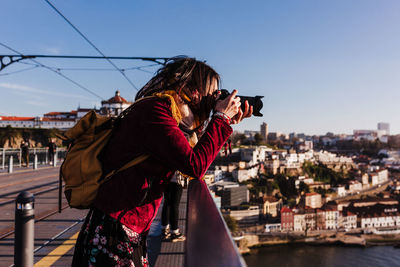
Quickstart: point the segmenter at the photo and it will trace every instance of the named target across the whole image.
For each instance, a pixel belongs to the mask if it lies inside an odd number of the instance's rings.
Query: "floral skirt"
[[[139,234],[129,229],[113,218],[96,209],[91,209],[88,214],[80,232],[76,243],[72,265],[77,267],[90,266],[139,266],[148,267],[146,247],[146,240]]]

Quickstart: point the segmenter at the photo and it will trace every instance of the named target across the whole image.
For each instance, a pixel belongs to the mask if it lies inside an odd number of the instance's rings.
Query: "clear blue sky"
[[[259,125],[264,121],[268,123],[271,131],[323,134],[329,131],[336,133],[352,133],[352,129],[375,129],[377,122],[390,122],[392,134],[400,134],[400,74],[400,1],[339,0],[333,1],[174,1],[95,1],[50,1],[107,56],[154,56],[167,57],[184,54],[205,60],[221,74],[224,88],[237,89],[244,95],[264,95],[264,117],[249,119],[235,129],[259,130]],[[2,23],[0,30],[1,42],[25,54],[84,55],[99,55],[96,51],[88,44],[43,0],[2,0],[0,4]],[[51,111],[69,111],[81,107],[100,106],[100,100],[48,70],[40,68],[8,75],[3,74],[25,69],[32,66],[21,64],[13,64],[0,72],[0,115],[39,116]],[[91,71],[61,70],[64,74],[107,99],[119,88],[123,97],[132,100],[137,91],[117,71]],[[39,59],[43,64],[60,68],[113,68],[107,61]],[[137,70],[125,72],[139,89],[152,75],[156,67],[146,67],[151,73]],[[125,68],[145,65],[148,63],[129,61],[113,61],[118,67]],[[0,54],[14,54],[7,49],[0,47]]]

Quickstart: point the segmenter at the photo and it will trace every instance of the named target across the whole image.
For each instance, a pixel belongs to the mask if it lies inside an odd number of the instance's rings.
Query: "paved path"
[[[161,241],[161,216],[162,206],[161,206],[155,219],[151,227],[148,239],[149,261],[151,266],[160,267],[179,267],[184,266],[185,253],[185,249],[186,241],[182,242],[176,242],[174,243],[166,241],[164,242]],[[183,190],[182,197],[179,208],[179,220],[178,225],[183,234],[186,234],[186,216],[187,194],[187,190]]]
[[[28,169],[24,169],[18,170],[11,174],[3,173],[0,174],[0,233],[3,237],[0,241],[0,266],[12,266],[14,259],[14,236],[12,232],[14,225],[15,196],[23,190],[27,190],[35,194],[35,219],[46,217],[40,221],[36,221],[35,226],[35,249],[34,258],[35,266],[70,266],[71,264],[76,239],[85,217],[88,210],[81,210],[66,208],[60,213],[56,212],[58,201],[58,174],[59,168],[48,167],[36,170]],[[165,267],[171,266],[176,267],[184,266],[185,247],[185,242],[161,242],[161,222],[160,224],[162,205],[159,210],[156,218],[152,225],[148,239],[148,245],[150,266]],[[187,191],[184,190],[180,207],[180,214],[179,227],[185,234],[186,220],[186,199]],[[63,207],[67,206],[66,200],[63,198]]]

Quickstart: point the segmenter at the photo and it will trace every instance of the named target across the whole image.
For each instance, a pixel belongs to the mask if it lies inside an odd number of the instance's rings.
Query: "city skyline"
[[[182,1],[142,3],[123,1],[118,5],[111,5],[106,2],[87,3],[75,1],[51,1],[89,40],[108,56],[153,56],[168,57],[184,54],[205,60],[222,75],[222,88],[238,89],[241,95],[264,95],[263,117],[247,119],[241,125],[233,126],[235,130],[259,130],[259,125],[266,121],[271,132],[322,134],[327,132],[351,134],[354,129],[376,129],[377,122],[389,122],[392,136],[400,133],[400,122],[398,118],[397,100],[400,96],[400,79],[396,73],[400,56],[398,49],[400,42],[398,26],[400,5],[397,1],[336,1],[332,3],[322,3],[318,1],[307,1],[300,3],[275,3],[259,1],[248,3],[231,1],[188,3]],[[0,72],[0,115],[39,116],[51,111],[70,111],[79,106],[88,108],[100,105],[100,100],[45,68],[33,66],[31,60],[10,65]],[[2,2],[3,20],[8,26],[0,29],[3,37],[1,42],[24,54],[81,55],[100,55],[80,36],[44,1],[35,2],[6,0]],[[60,70],[64,74],[108,100],[118,88],[127,100],[132,100],[136,91],[118,71],[105,71],[114,68],[107,61],[37,59],[42,63]],[[139,70],[128,69],[152,64],[140,62],[114,61],[119,68],[124,68],[126,74],[136,87],[141,88],[159,66],[148,66]],[[0,54],[15,54],[4,47],[0,47]],[[99,68],[103,70],[75,70]]]

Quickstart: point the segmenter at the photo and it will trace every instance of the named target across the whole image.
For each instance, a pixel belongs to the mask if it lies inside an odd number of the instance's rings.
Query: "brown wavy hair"
[[[203,122],[210,117],[209,116],[215,102],[213,98],[211,90],[212,83],[215,79],[219,85],[220,79],[219,74],[211,67],[204,62],[199,61],[194,58],[183,56],[180,56],[169,59],[165,65],[157,71],[155,75],[144,87],[140,89],[136,96],[136,100],[143,97],[152,95],[159,92],[170,90],[175,90],[189,106],[201,122]]]

